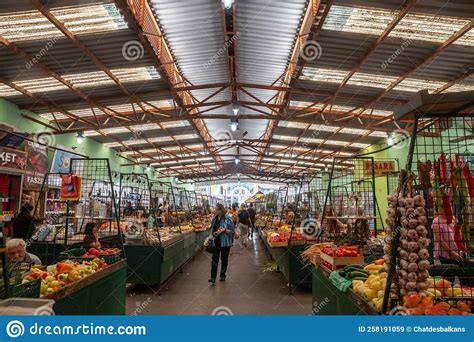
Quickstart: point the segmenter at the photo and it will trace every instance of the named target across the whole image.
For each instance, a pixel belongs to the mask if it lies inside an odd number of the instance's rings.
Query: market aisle
[[[246,251],[239,246],[234,246],[231,251],[227,281],[222,283],[218,281],[215,286],[209,284],[210,261],[208,253],[199,252],[194,260],[187,264],[184,268],[184,272],[178,274],[168,283],[161,296],[156,295],[153,290],[146,287],[133,287],[128,290],[127,303],[127,314],[150,315],[209,315],[217,308],[224,310],[230,309],[233,314],[238,315],[309,315],[311,311],[311,291],[307,289],[297,289],[293,295],[289,297],[286,282],[282,274],[274,272],[262,273],[261,268],[263,263],[268,260],[268,254],[259,238],[255,236]]]

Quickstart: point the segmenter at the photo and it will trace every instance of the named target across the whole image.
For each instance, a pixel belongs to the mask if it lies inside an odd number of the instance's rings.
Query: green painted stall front
[[[209,230],[205,230],[207,231],[199,231],[195,232],[196,236],[196,241],[195,250],[196,252],[200,250],[203,246],[206,239],[209,235]]]
[[[206,232],[191,232],[183,234],[183,238],[167,246],[125,245],[124,247],[128,262],[127,282],[134,284],[161,285],[167,280],[189,260],[194,256],[197,251],[201,248],[207,235]]]
[[[311,271],[311,266],[304,264],[300,254],[306,249],[307,245],[301,245],[282,247],[271,247],[265,237],[261,237],[263,242],[270,254],[272,258],[276,262],[280,272],[285,276],[290,286],[290,292],[294,287],[301,286],[312,286]]]
[[[94,281],[76,291],[70,292],[59,298],[52,298],[56,301],[53,308],[56,315],[125,315],[126,311],[126,261],[122,260],[108,267],[109,269],[101,271],[94,275]]]
[[[316,315],[364,315],[367,314],[351,300],[347,294],[337,289],[323,272],[317,268],[311,266],[312,280],[312,306],[313,304],[312,312]]]
[[[163,261],[164,250],[162,246],[134,245],[125,244],[124,247],[125,253],[127,257],[127,283],[136,284],[159,285],[161,282],[161,269]]]

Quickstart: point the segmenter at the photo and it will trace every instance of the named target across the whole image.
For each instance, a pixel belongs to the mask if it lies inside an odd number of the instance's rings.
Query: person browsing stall
[[[90,222],[86,224],[84,233],[85,235],[83,241],[83,248],[87,250],[90,248],[94,248],[98,249],[102,248],[98,238],[98,230],[94,222]]]
[[[434,237],[434,258],[439,260],[443,264],[455,264],[460,262],[462,258],[462,252],[457,245],[454,237],[455,227],[455,218],[453,217],[447,218],[443,208],[440,213],[435,215],[431,227]]]
[[[33,207],[30,203],[24,203],[20,209],[20,211],[13,221],[13,238],[22,239],[26,241],[30,239],[34,232]]]

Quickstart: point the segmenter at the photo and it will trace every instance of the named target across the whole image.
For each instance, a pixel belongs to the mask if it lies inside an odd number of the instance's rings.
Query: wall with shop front
[[[52,147],[60,146],[90,158],[105,158],[109,159],[111,171],[129,173],[146,173],[145,167],[139,166],[121,166],[130,162],[119,156],[116,151],[98,142],[91,138],[85,138],[82,144],[77,144],[75,134],[58,134],[60,135],[46,134],[52,131],[43,125],[27,119],[24,115],[26,115],[46,123],[49,123],[31,111],[21,109],[16,105],[4,99],[0,99],[0,122],[5,123],[13,127],[20,133],[28,133],[34,136],[40,134],[45,136]],[[160,181],[170,182],[175,186],[189,190],[193,190],[193,184],[187,184],[177,183],[174,177],[160,178]],[[147,176],[151,179],[157,179],[156,175],[153,171],[149,171]],[[49,155],[49,160],[51,161],[55,152],[50,148]]]

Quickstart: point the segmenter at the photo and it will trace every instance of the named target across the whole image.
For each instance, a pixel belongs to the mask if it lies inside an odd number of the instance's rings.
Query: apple
[[[57,280],[61,282],[65,282],[67,280],[68,276],[68,274],[64,273],[62,273],[58,275]]]
[[[53,276],[49,275],[43,280],[47,283],[49,283],[55,280],[55,278]]]
[[[45,284],[41,284],[41,286],[40,291],[41,295],[46,295],[48,291],[48,286]]]
[[[60,287],[60,283],[61,285],[60,281],[55,280],[49,283],[49,285],[50,288],[55,288]]]

